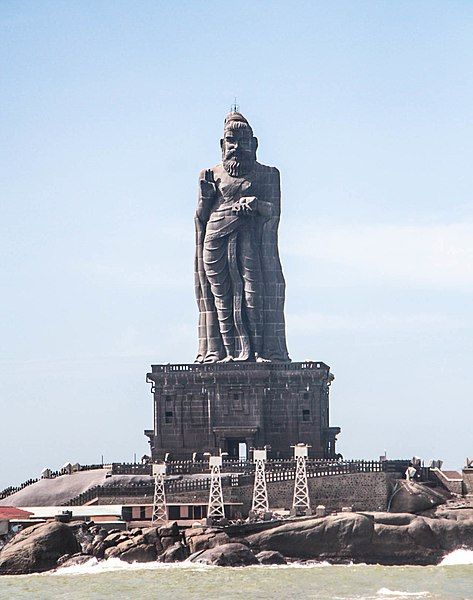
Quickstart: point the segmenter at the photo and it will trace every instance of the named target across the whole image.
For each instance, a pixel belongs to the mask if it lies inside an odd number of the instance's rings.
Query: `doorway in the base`
[[[244,439],[230,438],[227,441],[227,450],[229,459],[238,460],[247,460],[248,456],[248,450],[246,442]]]

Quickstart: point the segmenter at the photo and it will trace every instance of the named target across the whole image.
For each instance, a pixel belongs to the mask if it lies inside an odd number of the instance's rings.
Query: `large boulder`
[[[389,501],[389,508],[390,512],[412,513],[418,513],[445,503],[453,495],[449,492],[441,488],[437,488],[433,489],[425,485],[410,481],[399,480],[396,485]]]
[[[279,552],[275,551],[263,551],[255,555],[260,564],[267,565],[274,565],[287,564],[287,562],[283,555]]]
[[[137,545],[136,541],[132,538],[129,538],[115,546],[110,547],[105,550],[104,557],[107,559],[113,557],[118,557],[133,548]]]
[[[81,548],[71,528],[67,524],[56,522],[51,522],[30,527],[20,532],[6,545],[0,553],[0,574],[23,574],[46,571],[55,567],[59,558],[66,554],[72,555],[80,552]]]
[[[78,553],[71,556],[69,555],[65,555],[58,560],[57,564],[57,568],[65,568],[78,566],[86,563],[91,560],[95,560],[89,555]]]
[[[325,560],[332,562],[343,562],[348,560],[386,564],[415,564],[420,565],[437,564],[448,552],[461,547],[473,548],[473,520],[466,520],[433,519],[406,513],[344,513],[338,515],[292,522],[248,537],[251,547],[257,551],[277,551],[289,558]]]
[[[229,543],[230,539],[227,534],[220,530],[210,528],[206,529],[198,528],[190,529],[185,532],[185,539],[191,553],[194,553],[203,550],[209,549],[220,545]]]
[[[161,554],[158,557],[159,562],[170,563],[175,562],[179,562],[183,561],[187,559],[189,555],[189,551],[187,546],[185,546],[182,542],[178,541],[172,546],[168,548]]]
[[[370,545],[374,534],[374,520],[371,516],[351,513],[342,513],[342,514],[321,518],[313,518],[305,520],[291,522],[272,529],[266,530],[248,537],[251,546],[258,551],[269,550],[280,552],[284,556],[296,559],[332,559],[349,560],[357,556],[361,556]]]
[[[238,543],[228,543],[191,555],[189,559],[192,562],[201,564],[221,566],[229,566],[233,567],[259,564],[257,559],[252,551],[245,545]]]
[[[142,563],[155,561],[157,557],[156,547],[151,544],[138,544],[119,555],[120,559],[129,563],[133,563],[135,562]]]

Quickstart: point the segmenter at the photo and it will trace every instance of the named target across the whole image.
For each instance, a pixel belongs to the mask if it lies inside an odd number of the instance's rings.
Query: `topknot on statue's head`
[[[230,112],[226,117],[224,123],[224,130],[233,129],[242,129],[244,128],[249,130],[252,136],[253,135],[253,131],[249,123],[245,117],[241,113],[237,112]]]

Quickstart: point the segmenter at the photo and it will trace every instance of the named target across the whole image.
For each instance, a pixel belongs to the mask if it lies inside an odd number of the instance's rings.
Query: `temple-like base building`
[[[251,361],[207,364],[179,364],[153,365],[151,373],[147,373],[147,381],[151,383],[154,402],[154,429],[144,431],[150,442],[152,460],[163,459],[168,452],[170,460],[191,459],[193,454],[227,452],[230,458],[248,459],[250,449],[268,446],[268,458],[289,458],[293,457],[292,444],[303,443],[310,445],[309,456],[316,458],[332,458],[336,457],[335,442],[340,427],[329,427],[329,388],[333,377],[328,366],[320,362],[257,363]]]

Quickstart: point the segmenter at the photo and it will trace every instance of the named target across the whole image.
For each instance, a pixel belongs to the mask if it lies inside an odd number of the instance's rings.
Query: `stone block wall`
[[[384,473],[357,473],[324,477],[320,477],[308,479],[309,495],[312,509],[321,503],[330,511],[338,511],[347,506],[352,506],[354,510],[364,510],[369,511],[386,510],[388,502],[396,476]],[[276,508],[290,508],[293,500],[294,480],[285,481],[268,484],[268,493],[270,506]]]
[[[154,401],[154,428],[145,432],[149,438],[153,459],[161,459],[167,451],[174,460],[191,458],[192,453],[227,451],[233,459],[239,443],[245,443],[247,448],[270,446],[269,458],[288,458],[292,456],[291,445],[301,442],[311,445],[309,452],[313,458],[332,458],[335,454],[335,437],[339,429],[329,427],[329,387],[333,377],[328,366],[321,362],[267,364],[234,362],[225,364],[195,365],[155,365],[146,378],[151,382]]]
[[[391,492],[396,480],[400,478],[402,474],[370,473],[357,473],[313,478],[308,480],[310,500],[313,509],[320,504],[324,505],[330,511],[339,511],[346,506],[350,506],[357,511],[386,511]],[[270,508],[290,509],[293,502],[294,480],[268,483],[268,496]],[[244,486],[223,488],[224,502],[242,502],[242,514],[246,516],[251,508],[253,489],[253,484]],[[167,498],[169,502],[208,502],[209,493],[205,490],[192,491],[168,494]],[[101,497],[100,504],[129,504],[152,503],[152,497],[145,497],[141,498],[124,496],[111,498]]]

